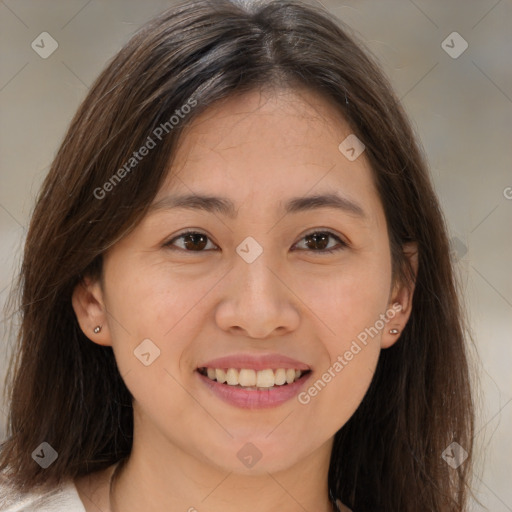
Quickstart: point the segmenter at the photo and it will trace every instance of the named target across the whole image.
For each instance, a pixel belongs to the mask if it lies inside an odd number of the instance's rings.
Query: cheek
[[[387,258],[382,257],[348,263],[330,275],[328,279],[304,280],[302,287],[303,293],[309,290],[307,304],[321,321],[317,323],[328,358],[323,358],[316,377],[306,390],[303,402],[310,402],[312,408],[317,408],[317,414],[330,416],[328,410],[335,411],[333,421],[342,424],[348,420],[360,403],[372,380],[380,353],[380,342],[383,330],[387,324],[381,320],[381,314],[385,316],[391,276]]]
[[[115,297],[111,299],[116,305],[113,339],[113,346],[118,366],[122,376],[127,375],[127,386],[132,386],[130,390],[135,398],[140,393],[140,400],[158,401],[163,386],[173,391],[175,398],[180,395],[178,382],[182,382],[183,377],[188,378],[192,365],[189,354],[195,345],[191,341],[199,338],[206,322],[208,295],[220,277],[215,273],[195,279],[181,275],[161,265],[156,265],[136,274],[127,272],[116,283]],[[174,410],[181,407],[177,400]],[[160,389],[159,393],[154,393],[154,389]]]
[[[352,416],[362,401],[372,380],[380,352],[373,347],[363,347],[360,343],[358,347],[352,346],[352,350],[343,351],[326,367],[321,370],[316,379],[311,381],[308,386],[299,396],[299,401],[308,411],[309,417],[324,418],[323,427],[329,436],[340,429]],[[347,354],[351,354],[349,361]]]
[[[373,326],[381,314],[385,314],[390,287],[391,274],[389,260],[383,257],[371,256],[347,258],[346,262],[330,270],[328,274],[317,276],[303,275],[300,280],[300,295],[317,318],[322,321],[318,324],[322,330],[324,342],[333,356],[350,345],[350,340],[355,339],[360,333]]]
[[[202,326],[196,316],[197,304],[209,289],[204,283],[197,286],[186,286],[170,273],[154,269],[131,276],[127,273],[118,284],[116,295],[118,316],[115,321],[114,350],[118,368],[139,409],[144,415],[152,418],[155,423],[162,421],[165,425],[178,416],[185,418],[190,411],[190,396],[186,391],[180,369],[184,353],[191,339],[195,338],[194,331]]]
[[[193,312],[194,306],[205,296],[212,285],[208,279],[203,278],[192,281],[178,274],[175,270],[159,265],[136,269],[132,272],[127,268],[123,275],[112,279],[114,293],[111,298],[112,310],[117,316],[117,323],[122,323],[126,329],[121,333],[125,338],[128,333],[132,341],[149,337],[159,341],[163,344],[166,339],[173,336],[173,332],[187,322],[187,316]]]

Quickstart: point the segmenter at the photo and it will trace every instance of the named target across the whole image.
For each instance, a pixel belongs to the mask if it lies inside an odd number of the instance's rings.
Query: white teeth
[[[234,368],[222,369],[206,368],[206,374],[212,380],[216,380],[220,383],[226,383],[232,386],[240,386],[248,389],[257,390],[261,390],[292,383],[299,379],[304,372],[296,369],[288,369],[280,368],[275,370],[271,369],[267,369],[256,371],[253,369],[238,369]]]
[[[262,387],[266,388],[274,386],[275,379],[274,377],[274,373],[272,369],[266,369],[257,372],[257,377],[256,386],[258,387]]]
[[[216,380],[220,383],[225,383],[226,381],[226,375],[223,369],[215,369],[215,376]]]
[[[282,385],[286,383],[286,370],[281,368],[275,371],[275,385]]]
[[[252,386],[256,386],[257,378],[255,370],[251,369],[241,369],[239,373],[238,383],[242,386],[247,387]]]
[[[238,370],[233,368],[229,368],[227,371],[226,375],[227,383],[228,385],[232,385],[234,386],[239,384],[238,378],[239,374]]]

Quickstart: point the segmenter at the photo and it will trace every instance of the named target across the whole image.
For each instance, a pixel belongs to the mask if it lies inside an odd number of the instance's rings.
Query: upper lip
[[[311,369],[308,365],[304,363],[281,354],[257,354],[239,353],[214,359],[200,364],[197,368],[215,368],[219,369],[226,368],[251,369],[257,370],[272,369],[277,369],[281,368],[288,369],[292,368],[305,371]]]

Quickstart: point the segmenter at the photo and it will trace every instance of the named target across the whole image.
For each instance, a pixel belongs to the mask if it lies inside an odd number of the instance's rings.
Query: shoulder
[[[75,485],[72,480],[68,480],[57,487],[48,491],[42,492],[30,492],[22,494],[15,492],[9,486],[8,482],[0,482],[0,511],[5,512],[86,512]]]
[[[350,509],[343,504],[338,498],[336,501],[336,503],[338,507],[340,512],[352,512],[351,509]]]

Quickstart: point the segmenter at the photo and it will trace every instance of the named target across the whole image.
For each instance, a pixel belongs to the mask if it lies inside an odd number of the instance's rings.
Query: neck
[[[183,486],[167,485],[158,489],[162,471],[157,471],[153,474],[147,470],[139,476],[132,457],[119,462],[111,473],[109,494],[110,512],[130,512],[143,509],[148,511],[173,510],[186,510],[190,512],[198,512],[192,505],[194,501],[200,508],[203,501],[208,500],[208,510],[212,512],[238,510],[250,512],[263,509],[268,511],[293,512],[307,510],[315,510],[329,512],[339,512],[346,510],[330,491],[326,497],[325,493],[309,494],[301,492],[309,480],[305,473],[297,480],[297,488],[283,485],[285,479],[281,473],[267,474],[261,477],[235,475],[231,473],[217,479],[215,484],[210,486],[201,486],[200,492],[196,494],[199,498],[183,500],[183,496],[190,493],[172,491]],[[188,478],[189,482],[198,483],[194,478]],[[187,473],[179,471],[182,478]],[[219,492],[223,487],[225,492]]]

